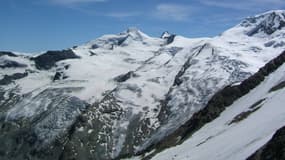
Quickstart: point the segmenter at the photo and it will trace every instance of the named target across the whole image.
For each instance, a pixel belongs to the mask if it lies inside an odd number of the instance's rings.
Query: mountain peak
[[[166,32],[163,32],[160,38],[165,39],[171,36],[171,35],[168,31],[164,31]]]
[[[137,28],[135,27],[129,27],[129,28],[120,34],[126,34],[133,37],[141,36],[144,37],[149,37],[147,35]]]
[[[125,35],[127,36],[125,40],[125,42],[129,43],[129,41],[143,41],[145,39],[149,38],[149,36],[138,29],[139,28],[133,27],[129,27],[126,31],[122,32],[121,35]]]
[[[273,10],[255,16],[246,18],[240,25],[240,26],[251,29],[247,32],[248,37],[249,36],[253,36],[257,34],[261,34],[270,35],[279,30],[280,30],[285,27],[285,10]]]
[[[125,31],[128,33],[137,33],[141,31],[137,28],[135,27],[130,27]]]
[[[169,44],[173,42],[176,35],[174,34],[172,34],[167,31],[163,32],[160,38],[165,39],[166,40],[166,44]]]
[[[256,16],[259,16],[271,14],[283,14],[284,15],[285,14],[285,10],[272,10],[265,12],[258,15]]]

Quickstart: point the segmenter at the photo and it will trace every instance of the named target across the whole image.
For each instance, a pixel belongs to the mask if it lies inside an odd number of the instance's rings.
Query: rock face
[[[27,159],[59,159],[60,156],[65,144],[68,139],[68,135],[72,129],[72,125],[80,114],[87,108],[87,104],[75,97],[71,97],[63,93],[66,92],[70,92],[76,90],[75,88],[65,88],[61,89],[47,89],[35,96],[29,94],[25,95],[25,99],[21,98],[14,104],[12,109],[8,113],[5,121],[1,115],[1,128],[0,141],[2,145],[0,146],[1,159],[5,160],[12,159],[18,160]],[[9,106],[7,103],[7,106],[0,106],[4,108]]]
[[[189,121],[188,121],[180,127],[173,133],[160,142],[154,145],[147,149],[149,151],[156,149],[161,150],[179,144],[192,135],[196,131],[206,124],[210,122],[216,118],[225,110],[227,106],[229,106],[239,98],[246,94],[261,83],[264,79],[268,75],[273,72],[285,62],[285,52],[282,52],[279,56],[272,60],[263,67],[259,69],[259,71],[247,79],[242,82],[241,84],[232,86],[228,86],[214,94],[212,98],[209,101],[205,108],[194,114]],[[143,153],[147,151],[143,151]]]
[[[252,24],[255,24],[256,26],[250,30],[247,34],[250,36],[252,36],[259,33],[264,33],[268,35],[270,35],[277,31],[278,30],[284,29],[285,25],[285,16],[284,12],[280,12],[276,11],[278,12],[273,12],[268,14],[262,15],[257,16],[253,18],[249,18],[244,21],[243,21],[242,25],[244,26],[248,26]],[[266,19],[265,21],[263,20]]]
[[[275,133],[270,141],[265,145],[248,158],[246,159],[249,160],[280,160],[285,159],[285,127],[282,127]]]
[[[125,74],[121,75],[120,75],[114,78],[115,81],[120,82],[124,82],[129,79],[133,77],[139,76],[137,75],[132,71],[129,72]]]
[[[260,159],[283,159],[284,151],[284,147],[282,138],[284,138],[283,131],[276,131],[284,126],[285,121],[284,116],[285,112],[284,103],[285,90],[282,84],[285,79],[285,66],[283,54],[263,67],[255,74],[240,84],[236,84],[228,87],[215,94],[209,102],[207,107],[198,112],[191,117],[193,121],[188,123],[188,127],[192,128],[184,135],[178,134],[172,138],[168,136],[164,142],[172,147],[161,151],[159,148],[147,153],[141,158],[157,160],[170,160],[191,159],[195,160],[206,159],[220,160],[237,159],[246,159],[252,155],[258,149],[261,153],[263,147],[267,142],[270,143],[274,140],[274,145],[267,146],[268,152],[264,153]],[[259,153],[254,155],[258,160]],[[184,129],[188,128],[186,124]],[[279,142],[277,142],[276,138],[277,136]],[[275,133],[276,136],[271,137]],[[240,97],[235,100],[235,97]],[[179,145],[175,142],[178,141]],[[244,86],[247,86],[245,90]]]
[[[35,62],[36,68],[39,69],[47,69],[45,70],[52,68],[55,64],[56,62],[67,59],[81,58],[75,54],[70,48],[69,50],[55,51],[49,51],[45,53],[34,58],[33,59]]]
[[[225,107],[257,85],[264,76],[283,62],[283,59],[270,62],[284,50],[285,46],[276,44],[282,44],[285,33],[283,29],[278,29],[271,35],[264,34],[260,29],[258,34],[250,35],[246,34],[258,25],[252,20],[246,25],[239,25],[214,38],[206,38],[190,39],[180,36],[166,33],[160,38],[150,37],[134,27],[116,35],[105,35],[97,39],[70,49],[59,51],[49,51],[36,57],[4,54],[0,57],[3,61],[16,62],[26,67],[6,67],[0,68],[1,83],[0,88],[0,124],[3,128],[0,132],[0,143],[5,144],[0,149],[0,159],[95,159],[105,160],[135,155],[149,149],[150,146],[167,146],[177,143],[176,136],[181,136],[183,140],[204,124],[216,118]],[[263,18],[254,18],[259,21],[267,21],[267,15],[272,13],[265,13]],[[268,62],[273,63],[257,73],[258,69]],[[170,141],[167,145],[163,145],[166,136]],[[241,83],[253,75],[254,79]],[[238,86],[232,84],[242,83]]]
[[[174,34],[170,34],[170,33],[166,31],[167,32],[164,32],[161,36],[162,39],[166,39],[167,40],[166,43],[167,45],[172,43],[173,42],[176,35]]]
[[[4,76],[0,81],[0,85],[7,85],[11,83],[15,80],[23,78],[29,75],[28,74],[27,72],[24,73],[16,73],[12,75],[4,75]]]
[[[6,55],[12,57],[17,57],[17,55],[11,52],[1,51],[0,53],[0,57]]]
[[[18,62],[12,60],[0,59],[0,68],[4,69],[7,68],[21,68],[28,67],[24,64],[22,64]]]

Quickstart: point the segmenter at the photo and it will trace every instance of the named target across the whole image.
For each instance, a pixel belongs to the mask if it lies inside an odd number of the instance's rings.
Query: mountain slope
[[[51,51],[35,56],[26,56],[0,51],[0,127],[0,142],[4,144],[0,149],[0,155],[2,159],[23,159],[27,157],[34,159],[110,159],[138,153],[159,142],[168,135],[174,132],[197,112],[204,108],[215,93],[226,86],[239,83],[251,76],[261,67],[275,57],[285,49],[285,32],[284,27],[285,11],[273,11],[245,19],[242,23],[230,29],[219,36],[212,38],[203,38],[191,39],[165,32],[160,39],[151,37],[132,27],[126,31],[116,35],[105,35],[95,40],[70,49],[59,51]]]
[[[164,113],[171,117],[166,119],[166,125],[159,130],[155,139],[160,139],[161,135],[165,133],[170,133],[178,127],[186,122],[196,112],[205,107],[208,101],[215,93],[217,91],[228,85],[245,80],[247,78],[253,73],[254,73],[267,62],[275,57],[284,50],[281,48],[274,48],[274,52],[271,47],[266,47],[267,41],[276,40],[277,43],[282,43],[284,40],[284,28],[266,36],[261,31],[258,35],[248,36],[247,33],[255,27],[262,23],[269,21],[268,17],[271,15],[280,14],[282,21],[279,23],[284,23],[284,13],[277,11],[275,12],[270,12],[247,19],[242,22],[238,25],[222,34],[222,36],[216,37],[208,41],[205,45],[201,46],[202,49],[197,52],[194,57],[190,57],[189,61],[186,61],[186,69],[182,68],[183,74],[176,77],[175,82],[179,82],[174,85],[167,94],[165,104],[162,109]],[[243,24],[248,21],[248,19],[257,19],[250,25],[244,26]],[[155,140],[151,139],[151,141],[146,143],[147,146]],[[275,36],[279,37],[277,40]]]
[[[217,160],[228,159],[245,159],[266,143],[272,136],[275,132],[285,124],[284,117],[284,113],[285,111],[283,105],[284,101],[283,98],[285,93],[284,86],[285,66],[283,63],[276,71],[265,78],[262,83],[228,107],[225,111],[221,113],[219,117],[204,126],[196,132],[187,140],[180,145],[166,150],[160,153],[152,159],[187,159],[191,160],[198,159],[206,159],[210,157]],[[284,54],[283,52],[283,59],[281,62],[285,63]]]
[[[285,143],[284,144],[285,137],[284,139],[285,134],[284,129],[285,131],[285,127],[283,127],[277,131],[276,132],[268,143],[255,152],[253,155],[248,158],[248,160],[252,160],[271,159],[284,159],[285,157],[284,151],[285,145],[284,147]]]

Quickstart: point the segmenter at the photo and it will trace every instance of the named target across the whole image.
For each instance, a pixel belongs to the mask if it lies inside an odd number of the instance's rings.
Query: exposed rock
[[[139,76],[132,71],[129,71],[128,73],[121,75],[118,76],[113,79],[117,82],[124,82],[129,79],[133,77],[135,77]]]
[[[192,56],[190,56],[184,64],[182,68],[178,73],[175,78],[174,83],[173,85],[176,86],[176,85],[179,86],[182,82],[181,76],[183,76],[185,72],[191,65],[192,61],[192,57],[197,56],[195,55],[200,54],[200,52],[208,45],[206,44],[202,46],[200,46],[200,47],[197,53],[198,54],[196,54]]]
[[[115,121],[125,112],[116,104],[118,103],[111,95],[107,95],[102,101],[106,103],[101,103],[92,105],[85,113],[80,116],[80,121],[77,121],[74,125],[74,132],[71,133],[69,142],[65,146],[60,160],[81,159],[85,159],[104,160],[113,159],[109,153],[110,152],[116,152],[114,147],[113,149],[112,147],[114,144],[113,134],[117,134],[112,132],[112,126]]]
[[[253,109],[260,107],[262,103],[267,99],[264,98],[256,102],[248,108]]]
[[[12,57],[17,57],[17,55],[11,52],[4,51],[0,51],[0,57],[6,55]]]
[[[31,94],[24,95],[26,99],[18,99],[16,103],[12,104],[13,106],[5,117],[0,116],[1,119],[6,119],[0,121],[0,144],[1,142],[0,151],[0,160],[20,160],[27,159],[40,160],[59,159],[70,134],[71,134],[73,125],[79,116],[88,106],[85,102],[75,97],[70,96],[64,93],[80,89],[81,88],[55,88],[53,89],[47,89],[35,96]],[[11,107],[6,105],[7,109]],[[30,110],[26,110],[28,106]],[[32,112],[36,113],[31,115]]]
[[[23,73],[17,73],[10,75],[4,75],[4,76],[0,81],[0,85],[7,85],[11,83],[15,80],[23,78],[29,75],[27,74],[29,73],[25,72]]]
[[[128,35],[123,35],[125,36],[121,36],[105,39],[98,39],[91,47],[91,49],[96,49],[102,47],[100,48],[113,49],[114,47],[115,46],[121,46],[125,40],[130,36]]]
[[[243,112],[234,117],[232,121],[227,124],[230,125],[234,123],[237,123],[245,119],[253,113],[259,109],[260,109],[261,106],[260,106],[258,107],[257,107],[253,109],[246,111]]]
[[[42,69],[46,70],[50,69],[54,66],[56,62],[63,60],[70,59],[74,59],[81,58],[75,54],[70,48],[69,50],[55,51],[50,51],[31,59],[35,61],[36,68],[42,70]]]
[[[93,44],[90,49],[96,49],[100,47],[98,44]]]
[[[269,142],[262,147],[249,157],[247,160],[284,160],[285,158],[285,127],[282,127],[275,133]]]
[[[285,81],[283,81],[281,82],[275,86],[271,88],[269,92],[273,92],[283,88],[285,87]]]
[[[151,150],[155,149],[159,151],[164,149],[181,143],[189,137],[196,131],[219,116],[226,108],[228,106],[232,104],[236,100],[247,93],[258,85],[264,80],[265,76],[267,76],[274,71],[285,62],[285,50],[283,53],[269,62],[263,67],[259,69],[259,71],[247,79],[242,82],[241,84],[233,86],[230,85],[219,91],[212,97],[208,103],[205,108],[197,112],[192,116],[190,120],[185,123],[174,132],[166,137],[158,143],[155,143],[145,150],[137,154],[141,154]]]
[[[28,66],[24,64],[22,64],[20,63],[12,60],[2,59],[0,59],[0,68],[4,69],[7,68],[23,68]]]
[[[170,33],[166,31],[167,32],[163,32],[163,34],[161,36],[162,39],[166,39],[166,44],[171,44],[174,40],[176,36],[175,34],[170,34]]]
[[[67,78],[69,77],[65,75],[64,72],[56,72],[55,77],[54,75],[53,81],[60,80],[62,80]]]
[[[277,41],[270,41],[264,44],[265,47],[269,47],[273,46],[276,42]]]
[[[92,56],[96,56],[97,54],[91,51],[89,51],[91,57]]]
[[[283,41],[278,42],[274,41],[270,41],[264,44],[265,47],[271,47],[274,46],[272,47],[277,48],[285,46],[285,42]]]
[[[69,69],[70,65],[66,65],[64,64],[63,66],[59,66],[56,70],[56,72],[53,78],[53,81],[62,80],[68,78],[68,76],[67,76],[65,71]]]
[[[283,14],[279,14],[275,12],[273,12],[266,15],[262,15],[258,17],[253,18],[251,18],[256,20],[250,21],[250,19],[247,19],[249,23],[255,23],[258,21],[255,19],[264,19],[246,34],[249,36],[252,36],[258,33],[262,32],[268,35],[270,35],[274,33],[275,31],[280,30],[284,27],[285,27],[285,15]]]

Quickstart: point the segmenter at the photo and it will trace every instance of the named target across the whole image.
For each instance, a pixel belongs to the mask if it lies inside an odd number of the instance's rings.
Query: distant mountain
[[[245,159],[261,148],[284,123],[282,102],[284,74],[283,69],[285,42],[285,11],[271,11],[256,16],[247,18],[236,26],[213,38],[197,38],[193,39],[170,33],[165,31],[160,38],[151,37],[136,28],[131,28],[116,35],[106,35],[82,45],[59,51],[50,51],[34,56],[20,55],[10,52],[0,52],[0,159],[6,160],[11,159],[19,160],[26,159],[40,160],[58,159],[62,160],[77,159],[84,159],[103,160],[124,158],[185,159]],[[160,153],[161,149],[167,149]]]

